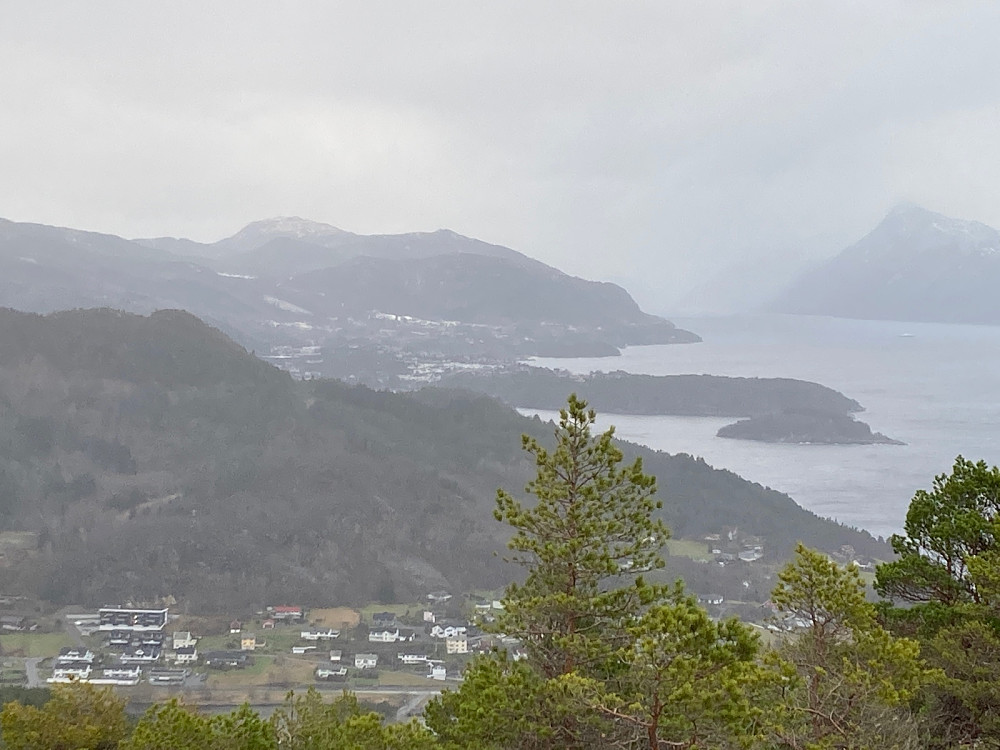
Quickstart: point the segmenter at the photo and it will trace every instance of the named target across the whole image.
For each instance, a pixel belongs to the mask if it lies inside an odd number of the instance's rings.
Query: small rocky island
[[[717,433],[718,437],[777,443],[816,444],[857,444],[861,445],[880,444],[905,445],[881,433],[872,431],[869,425],[846,414],[814,410],[787,410],[779,412],[755,416],[723,427]]]

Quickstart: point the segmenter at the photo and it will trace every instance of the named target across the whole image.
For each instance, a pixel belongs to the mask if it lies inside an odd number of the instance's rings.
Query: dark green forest
[[[438,588],[500,587],[513,575],[496,557],[511,531],[490,516],[495,488],[524,486],[534,468],[518,449],[521,433],[543,438],[553,429],[489,398],[460,390],[431,389],[411,394],[381,392],[336,381],[294,381],[188,313],[167,310],[144,317],[104,309],[39,315],[0,310],[0,585],[6,591],[30,594],[58,603],[100,604],[172,597],[194,611],[216,611],[279,599],[311,604],[392,599],[406,600]],[[687,456],[671,456],[628,445],[625,453],[642,457],[660,482],[661,516],[677,536],[695,538],[733,526],[763,539],[774,560],[788,556],[797,540],[832,552],[849,543],[862,555],[885,559],[889,549],[869,535],[826,521],[796,506],[791,499]]]
[[[575,392],[601,412],[693,416],[749,417],[796,409],[811,409],[834,414],[847,414],[864,410],[860,403],[834,390],[816,383],[786,378],[748,378],[707,375],[682,375],[656,376],[619,372],[593,372],[586,376],[528,366],[517,367],[488,373],[469,372],[452,375],[445,380],[445,384],[492,395],[511,405],[547,409],[560,409],[569,392]]]

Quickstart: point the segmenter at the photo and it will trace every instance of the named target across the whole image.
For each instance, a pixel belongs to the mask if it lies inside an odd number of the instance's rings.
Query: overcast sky
[[[893,1],[593,2],[229,2],[7,2],[0,24],[0,217],[136,236],[174,235],[210,242],[231,234],[253,219],[295,214],[366,234],[446,228],[517,249],[577,275],[623,281],[648,310],[665,313],[720,305],[717,298],[741,289],[750,302],[801,264],[832,253],[866,233],[894,204],[907,199],[954,216],[1000,225],[1000,2]],[[719,273],[736,281],[716,286]]]

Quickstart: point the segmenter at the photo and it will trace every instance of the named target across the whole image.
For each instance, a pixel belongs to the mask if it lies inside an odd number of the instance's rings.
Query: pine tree
[[[883,606],[882,615],[893,630],[920,638],[923,656],[936,671],[923,691],[923,716],[932,749],[968,746],[1000,747],[1000,530],[1000,469],[957,456],[950,474],[935,476],[931,490],[917,490],[906,513],[905,534],[892,536],[891,542],[899,558],[876,568],[876,589],[888,599],[907,602],[907,607]]]
[[[511,559],[528,570],[524,584],[508,586],[495,629],[520,641],[528,657],[517,663],[500,654],[479,659],[467,670],[462,688],[431,703],[426,720],[446,748],[519,749],[709,747],[743,746],[755,730],[750,687],[756,682],[758,640],[739,622],[714,623],[679,584],[672,587],[647,582],[643,576],[664,566],[660,552],[669,532],[654,514],[660,507],[654,478],[644,474],[640,459],[627,465],[610,429],[594,435],[595,413],[581,400],[571,395],[555,430],[555,447],[549,450],[525,435],[522,446],[533,458],[537,474],[525,490],[536,499],[530,506],[499,490],[495,515],[512,526]]]
[[[555,431],[555,449],[548,450],[530,436],[522,436],[523,449],[535,459],[536,475],[525,488],[538,502],[528,507],[502,489],[498,491],[495,517],[510,524],[515,530],[510,542],[511,560],[527,568],[528,574],[524,584],[508,586],[496,629],[522,641],[531,662],[546,678],[576,672],[588,677],[607,677],[610,658],[630,639],[629,630],[646,606],[664,594],[662,588],[647,583],[642,575],[665,565],[659,551],[670,534],[663,522],[652,516],[663,504],[655,498],[656,479],[643,473],[641,458],[623,467],[623,454],[614,442],[614,427],[594,436],[596,413],[572,394]]]
[[[915,697],[927,675],[919,657],[919,645],[913,640],[894,637],[877,623],[875,606],[865,599],[865,586],[855,566],[842,567],[825,555],[798,544],[794,558],[779,572],[779,581],[771,597],[790,632],[777,651],[793,668],[798,680],[789,680],[778,705],[783,718],[776,722],[781,748],[827,747],[862,749],[919,747],[916,726],[906,704]]]

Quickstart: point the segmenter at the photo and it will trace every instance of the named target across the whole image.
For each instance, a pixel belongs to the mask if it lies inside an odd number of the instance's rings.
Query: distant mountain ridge
[[[911,204],[896,207],[871,233],[835,257],[806,274],[788,287],[771,305],[772,311],[856,318],[930,322],[1000,324],[1000,297],[995,291],[1000,285],[1000,231],[979,222],[954,219]]]
[[[175,238],[127,240],[120,237],[47,226],[0,221],[0,305],[40,313],[76,307],[112,307],[142,313],[173,308],[189,310],[262,354],[289,357],[283,352],[310,352],[298,365],[325,376],[356,377],[375,385],[403,385],[405,381],[392,379],[425,362],[500,360],[535,355],[608,355],[629,344],[691,342],[699,338],[662,318],[644,313],[626,291],[617,285],[580,279],[512,250],[444,230],[428,233],[363,236],[294,216],[254,222],[230,237],[208,244]]]

